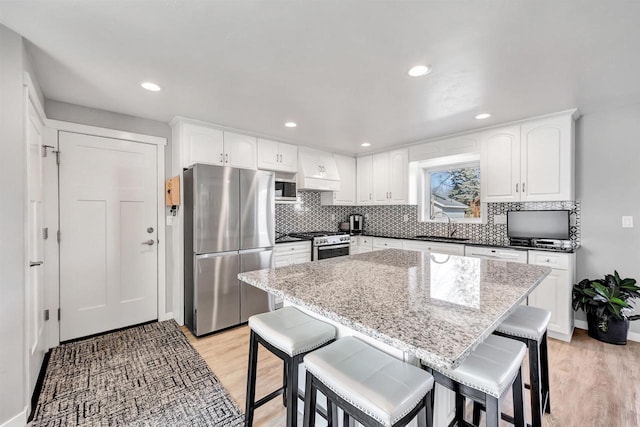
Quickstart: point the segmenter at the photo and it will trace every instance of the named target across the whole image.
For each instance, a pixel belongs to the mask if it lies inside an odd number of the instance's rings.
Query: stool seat
[[[336,338],[336,330],[333,326],[305,314],[293,307],[289,306],[277,310],[249,317],[248,324],[250,329],[272,345],[292,357],[296,355],[310,351],[327,343]]]
[[[434,380],[430,374],[414,366],[397,359],[353,337],[345,337],[304,357],[304,362],[308,372],[310,373],[345,401],[384,425],[391,426],[410,413],[433,388]]]
[[[496,328],[497,332],[507,335],[540,341],[546,330],[551,317],[551,312],[540,308],[528,306],[517,306],[519,307]]]
[[[526,347],[523,343],[498,336],[490,335],[466,358],[458,368],[451,370],[440,370],[442,374],[457,382],[481,391],[494,397],[499,398],[512,383],[514,378],[519,371],[526,352]]]

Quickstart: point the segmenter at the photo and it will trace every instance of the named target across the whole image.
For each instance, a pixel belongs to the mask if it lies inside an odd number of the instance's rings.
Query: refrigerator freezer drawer
[[[240,286],[241,298],[240,302],[241,314],[241,322],[246,322],[250,316],[270,311],[273,305],[268,293],[248,284],[240,282]],[[265,248],[263,249],[249,250],[240,252],[240,271],[244,272],[273,267],[274,260],[273,255],[273,248]]]
[[[199,255],[195,256],[194,265],[194,282],[195,286],[194,299],[194,322],[193,329],[196,336],[202,335],[236,325],[240,322],[240,296],[239,283],[237,276],[240,266],[240,256],[238,251]]]

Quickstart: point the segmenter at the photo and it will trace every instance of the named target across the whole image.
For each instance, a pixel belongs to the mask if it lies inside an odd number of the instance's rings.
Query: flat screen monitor
[[[569,240],[570,223],[569,210],[524,210],[522,211],[507,211],[507,233],[509,238],[530,239],[540,239]]]

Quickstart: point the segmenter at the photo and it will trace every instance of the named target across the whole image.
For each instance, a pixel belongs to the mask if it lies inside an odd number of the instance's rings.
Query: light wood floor
[[[549,354],[552,412],[544,416],[544,425],[550,427],[586,426],[619,427],[640,426],[640,343],[630,342],[625,346],[618,346],[602,343],[592,339],[582,330],[576,330],[571,344],[549,339]],[[249,331],[248,327],[243,326],[231,330],[197,339],[186,328],[182,328],[189,340],[239,405],[244,411]],[[282,382],[282,362],[260,346],[258,366],[257,398],[281,386]],[[255,427],[283,425],[284,411],[281,399],[275,399],[256,411]],[[511,408],[503,408],[505,412],[511,412]]]

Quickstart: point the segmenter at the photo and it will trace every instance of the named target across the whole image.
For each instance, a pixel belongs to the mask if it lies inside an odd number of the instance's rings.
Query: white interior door
[[[25,294],[25,336],[27,349],[28,367],[27,371],[28,397],[33,392],[47,347],[45,331],[44,302],[44,244],[43,161],[43,122],[27,93],[26,104],[25,138],[27,157],[27,238],[27,266]]]
[[[115,139],[64,132],[60,132],[59,147],[61,153],[60,170],[60,305],[61,309],[60,330],[61,341],[93,334],[157,319],[157,268],[158,262],[157,239],[157,175],[156,146]]]

